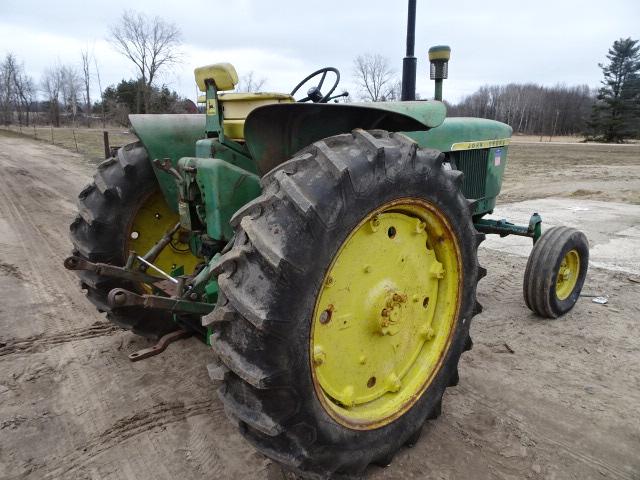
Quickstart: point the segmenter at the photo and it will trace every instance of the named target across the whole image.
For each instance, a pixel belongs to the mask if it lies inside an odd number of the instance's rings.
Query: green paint
[[[229,143],[236,147],[238,144],[229,140],[223,145],[216,137],[197,140],[195,150],[195,156],[201,158],[218,158],[247,171],[257,174],[256,165],[244,147],[239,148],[230,148]]]
[[[436,79],[434,83],[435,83],[434,97],[436,101],[437,100],[441,101],[443,97],[443,80],[441,79]]]
[[[512,133],[512,128],[503,123],[491,120],[475,118],[459,117],[452,117],[444,120],[442,124],[437,127],[424,131],[419,131],[407,132],[407,135],[414,139],[422,146],[436,149],[445,152],[451,151],[451,146],[455,143],[497,139],[510,138]]]
[[[196,141],[204,137],[205,116],[197,114],[164,114],[160,115],[129,115],[135,133],[146,148],[151,160],[169,158],[175,168],[180,158],[194,155]],[[178,189],[174,178],[169,174],[153,166],[160,187],[166,199],[169,206],[174,212],[178,213]]]
[[[351,132],[354,128],[400,131],[425,130],[440,125],[444,120],[447,111],[441,102],[429,101],[418,101],[414,102],[391,102],[348,104],[317,104],[299,103],[268,105],[252,110],[245,122],[245,137],[248,150],[255,162],[260,173],[264,174],[290,158],[299,150],[317,141],[334,135]]]
[[[206,227],[207,234],[214,240],[229,240],[234,232],[228,221],[238,209],[261,194],[260,180],[258,176],[232,164],[218,158],[206,158],[186,157],[179,160],[179,168],[184,171],[195,169],[195,178],[200,196],[196,201],[205,207],[198,210],[198,215]]]
[[[459,117],[446,118],[443,123],[437,127],[426,131],[420,131],[406,132],[406,134],[417,141],[423,147],[433,148],[446,153],[454,157],[460,152],[451,153],[452,145],[456,143],[486,140],[497,140],[511,137],[512,129],[507,125],[496,121],[484,119]],[[480,216],[490,212],[494,209],[497,195],[499,194],[507,158],[508,146],[489,149],[486,159],[486,176],[477,180],[484,183],[483,187],[484,195],[479,198],[474,198],[475,202],[473,216]],[[499,161],[496,165],[496,157],[499,152]]]
[[[541,226],[542,218],[538,213],[534,213],[531,217],[528,226],[523,226],[514,224],[504,219],[498,220],[480,218],[475,220],[474,223],[475,228],[480,232],[487,234],[497,234],[502,237],[510,235],[526,236],[532,238],[534,245],[541,235]]]

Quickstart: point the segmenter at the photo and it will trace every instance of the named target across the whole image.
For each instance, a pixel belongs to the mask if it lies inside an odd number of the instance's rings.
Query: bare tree
[[[15,103],[15,90],[14,85],[15,74],[18,67],[16,58],[12,53],[8,53],[0,66],[0,108],[2,112],[2,120],[3,124],[8,125],[13,122],[13,114]]]
[[[354,69],[353,76],[360,90],[360,96],[362,100],[375,102],[387,100],[390,96],[394,96],[394,89],[397,83],[394,73],[389,64],[388,59],[379,54],[367,54],[359,55],[354,61]]]
[[[30,112],[34,102],[36,93],[33,79],[25,73],[24,65],[18,62],[15,56],[10,52],[0,64],[0,110],[2,113],[2,121],[5,125],[13,123],[14,115],[17,112],[19,124],[22,125],[26,115],[26,124],[29,125],[30,121]]]
[[[60,97],[63,81],[62,67],[58,65],[45,70],[41,82],[42,89],[46,95],[49,105],[50,120],[56,127],[60,127]]]
[[[145,111],[149,111],[151,92],[151,87],[158,74],[180,61],[180,55],[181,32],[175,24],[169,23],[158,17],[149,18],[144,14],[133,11],[125,11],[117,24],[110,27],[110,40],[117,51],[134,63],[138,71],[140,84],[138,106],[138,113],[141,113],[141,99],[144,104]]]
[[[30,115],[36,95],[36,90],[33,79],[25,73],[22,64],[16,71],[14,75],[14,83],[16,99],[16,105],[18,112],[18,118],[21,126],[23,123],[23,113],[25,114],[26,126],[29,126],[30,122]]]
[[[261,90],[264,86],[266,82],[266,78],[256,79],[253,71],[251,71],[241,77],[240,77],[238,85],[236,87],[236,92],[257,92]]]
[[[87,127],[90,127],[91,113],[90,85],[91,84],[90,61],[89,54],[88,50],[81,50],[82,68],[82,72],[84,87],[84,95],[85,113],[86,117]]]
[[[63,65],[61,69],[62,82],[61,86],[62,100],[65,112],[66,113],[71,115],[72,121],[74,124],[78,111],[79,95],[82,88],[82,81],[79,73],[75,67],[68,65]]]
[[[100,93],[101,102],[102,122],[103,128],[107,127],[106,126],[106,110],[105,105],[104,94],[103,90],[101,86],[101,79],[98,66],[97,60],[94,55],[94,62],[97,80]]]

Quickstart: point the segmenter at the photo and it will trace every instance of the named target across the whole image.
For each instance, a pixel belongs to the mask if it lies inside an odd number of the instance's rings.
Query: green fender
[[[436,101],[414,101],[410,102],[395,102],[336,104],[321,104],[305,103],[277,104],[260,107],[251,112],[245,121],[245,138],[248,149],[257,165],[260,174],[264,174],[291,157],[299,150],[317,141],[330,136],[349,132],[356,128],[370,129],[381,129],[395,132],[425,130],[436,127],[444,121],[446,114],[446,108],[443,103]]]
[[[179,158],[184,157],[194,156],[196,141],[205,137],[205,114],[137,114],[129,116],[134,132],[146,148],[151,160],[157,159],[170,158],[175,167]]]
[[[205,134],[205,114],[137,114],[129,116],[134,132],[145,147],[151,161],[158,159],[170,159],[173,166],[176,167],[180,158],[185,157],[195,157],[196,140],[204,138]],[[168,205],[174,212],[178,213],[178,191],[174,178],[169,174],[153,165],[153,168]]]

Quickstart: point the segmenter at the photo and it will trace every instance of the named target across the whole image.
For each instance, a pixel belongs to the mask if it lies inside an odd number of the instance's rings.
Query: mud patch
[[[19,268],[15,265],[9,263],[1,262],[0,260],[0,274],[1,274],[15,278],[23,282],[25,279],[22,273]]]

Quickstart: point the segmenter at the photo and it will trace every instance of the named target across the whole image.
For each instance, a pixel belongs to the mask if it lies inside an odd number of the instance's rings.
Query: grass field
[[[104,159],[104,154],[103,131],[106,130],[109,134],[109,142],[111,147],[121,146],[136,141],[137,137],[126,129],[120,128],[109,127],[105,129],[97,128],[75,128],[63,127],[59,128],[45,127],[27,127],[20,128],[15,126],[7,127],[0,127],[0,133],[11,135],[22,135],[42,141],[47,143],[56,145],[81,154],[89,161],[96,163]]]

